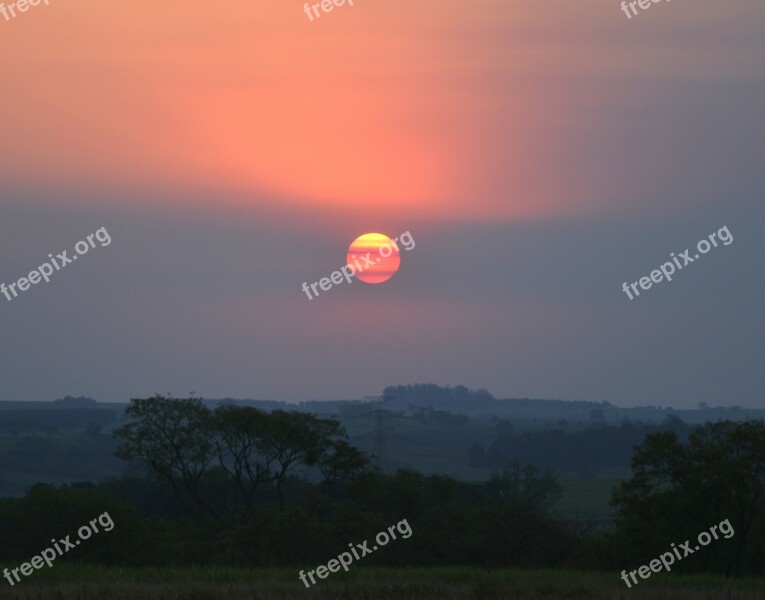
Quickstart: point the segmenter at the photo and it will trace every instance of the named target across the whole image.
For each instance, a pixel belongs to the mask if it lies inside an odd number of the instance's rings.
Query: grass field
[[[295,599],[402,600],[531,600],[583,599],[610,600],[631,598],[649,600],[751,600],[765,598],[765,580],[746,579],[728,580],[718,577],[657,575],[628,590],[616,573],[592,573],[546,570],[483,570],[472,568],[437,568],[395,569],[352,568],[348,574],[331,574],[329,578],[307,590],[297,578],[297,569],[233,569],[229,568],[149,569],[131,569],[56,565],[55,568],[35,572],[29,579],[13,587],[6,582],[0,589],[0,599],[35,600],[120,600],[124,599],[171,600],[289,600]]]

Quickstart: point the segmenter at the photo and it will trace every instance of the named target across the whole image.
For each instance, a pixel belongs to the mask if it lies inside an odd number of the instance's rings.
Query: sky
[[[155,393],[283,400],[363,398],[391,384],[429,383],[487,389],[497,397],[556,398],[689,408],[701,403],[764,408],[762,282],[765,175],[765,4],[760,0],[658,2],[628,19],[617,1],[357,0],[310,20],[297,0],[230,0],[220,4],[135,0],[128,3],[51,0],[0,23],[0,283],[12,284],[43,263],[104,226],[111,239],[10,300],[0,295],[0,400],[49,400],[69,395],[121,402]],[[301,288],[343,267],[350,242],[367,232],[412,236],[412,250],[401,249],[399,271],[385,284],[342,283],[309,300]],[[621,285],[638,281],[724,226],[733,238],[630,300]]]

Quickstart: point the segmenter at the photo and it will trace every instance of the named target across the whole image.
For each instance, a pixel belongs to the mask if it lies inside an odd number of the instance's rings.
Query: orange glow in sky
[[[144,203],[156,204],[150,193],[158,188],[213,190],[210,202],[291,211],[318,209],[339,216],[361,212],[402,219],[476,217],[497,211],[538,211],[540,203],[517,195],[498,198],[479,189],[491,165],[486,162],[485,114],[511,114],[514,109],[486,85],[474,85],[473,79],[483,63],[487,83],[497,62],[491,52],[471,57],[464,53],[472,44],[454,42],[454,32],[474,33],[497,18],[498,3],[492,10],[478,11],[465,4],[436,2],[357,3],[351,8],[310,23],[300,2],[252,2],[233,0],[212,11],[209,5],[170,0],[162,3],[94,3],[83,0],[69,0],[26,13],[13,23],[2,23],[0,77],[4,84],[4,110],[0,112],[0,128],[7,142],[0,146],[0,179],[18,184],[40,183],[40,173],[57,190],[69,185],[109,186],[119,189],[137,185],[146,192]],[[501,172],[512,169],[510,154]],[[529,151],[521,139],[516,147]]]
[[[613,94],[626,70],[655,69],[659,76],[680,63],[689,77],[702,77],[710,59],[729,62],[732,50],[652,47],[662,61],[646,60],[644,43],[618,43],[618,56],[605,55],[588,33],[602,31],[603,4],[595,1],[534,3],[487,0],[480,4],[434,0],[361,1],[312,22],[305,17],[303,2],[231,0],[219,5],[168,0],[161,2],[100,2],[69,0],[30,10],[11,22],[0,22],[0,79],[3,83],[3,109],[0,113],[0,179],[16,188],[41,184],[56,190],[83,185],[111,189],[139,188],[143,193],[133,203],[157,204],[156,189],[206,189],[208,205],[293,212],[320,210],[335,218],[362,213],[394,219],[512,219],[592,212],[595,197],[608,184],[597,164],[579,151],[583,142],[591,143],[603,118],[598,103],[612,100],[590,85],[596,75]],[[671,27],[693,15],[667,12],[658,26]],[[730,12],[723,3],[700,0],[722,20]],[[613,27],[627,28],[627,20],[617,10]],[[741,0],[753,12],[762,0]],[[189,198],[180,192],[172,202],[181,205]],[[757,65],[755,57],[738,65]]]

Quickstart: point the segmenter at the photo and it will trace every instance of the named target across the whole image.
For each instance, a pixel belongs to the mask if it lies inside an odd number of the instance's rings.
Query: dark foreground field
[[[720,578],[699,576],[687,577],[656,576],[628,590],[617,574],[585,573],[569,571],[483,570],[468,568],[400,569],[355,569],[343,576],[336,574],[311,589],[306,589],[293,569],[110,569],[58,565],[47,572],[41,571],[12,588],[5,580],[0,592],[0,599],[37,600],[119,600],[125,599],[170,600],[335,600],[339,599],[360,600],[554,600],[563,599],[730,600],[765,599],[765,580],[738,580],[734,582]]]

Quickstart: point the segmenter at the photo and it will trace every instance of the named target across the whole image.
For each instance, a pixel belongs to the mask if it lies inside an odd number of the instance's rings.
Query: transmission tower
[[[356,415],[351,418],[357,418],[370,417],[373,427],[373,431],[361,437],[371,437],[375,461],[378,467],[381,467],[383,460],[387,438],[386,426],[390,416],[385,413],[384,404],[395,398],[395,396],[389,396],[381,395],[379,396],[366,396],[365,399],[375,406],[373,410]]]
[[[386,434],[385,427],[387,419],[384,408],[385,403],[396,398],[392,396],[378,395],[380,396],[366,396],[365,398],[375,404],[375,409],[366,414],[370,416],[374,427],[373,438],[375,459],[378,467],[382,467],[385,450],[386,440]]]

